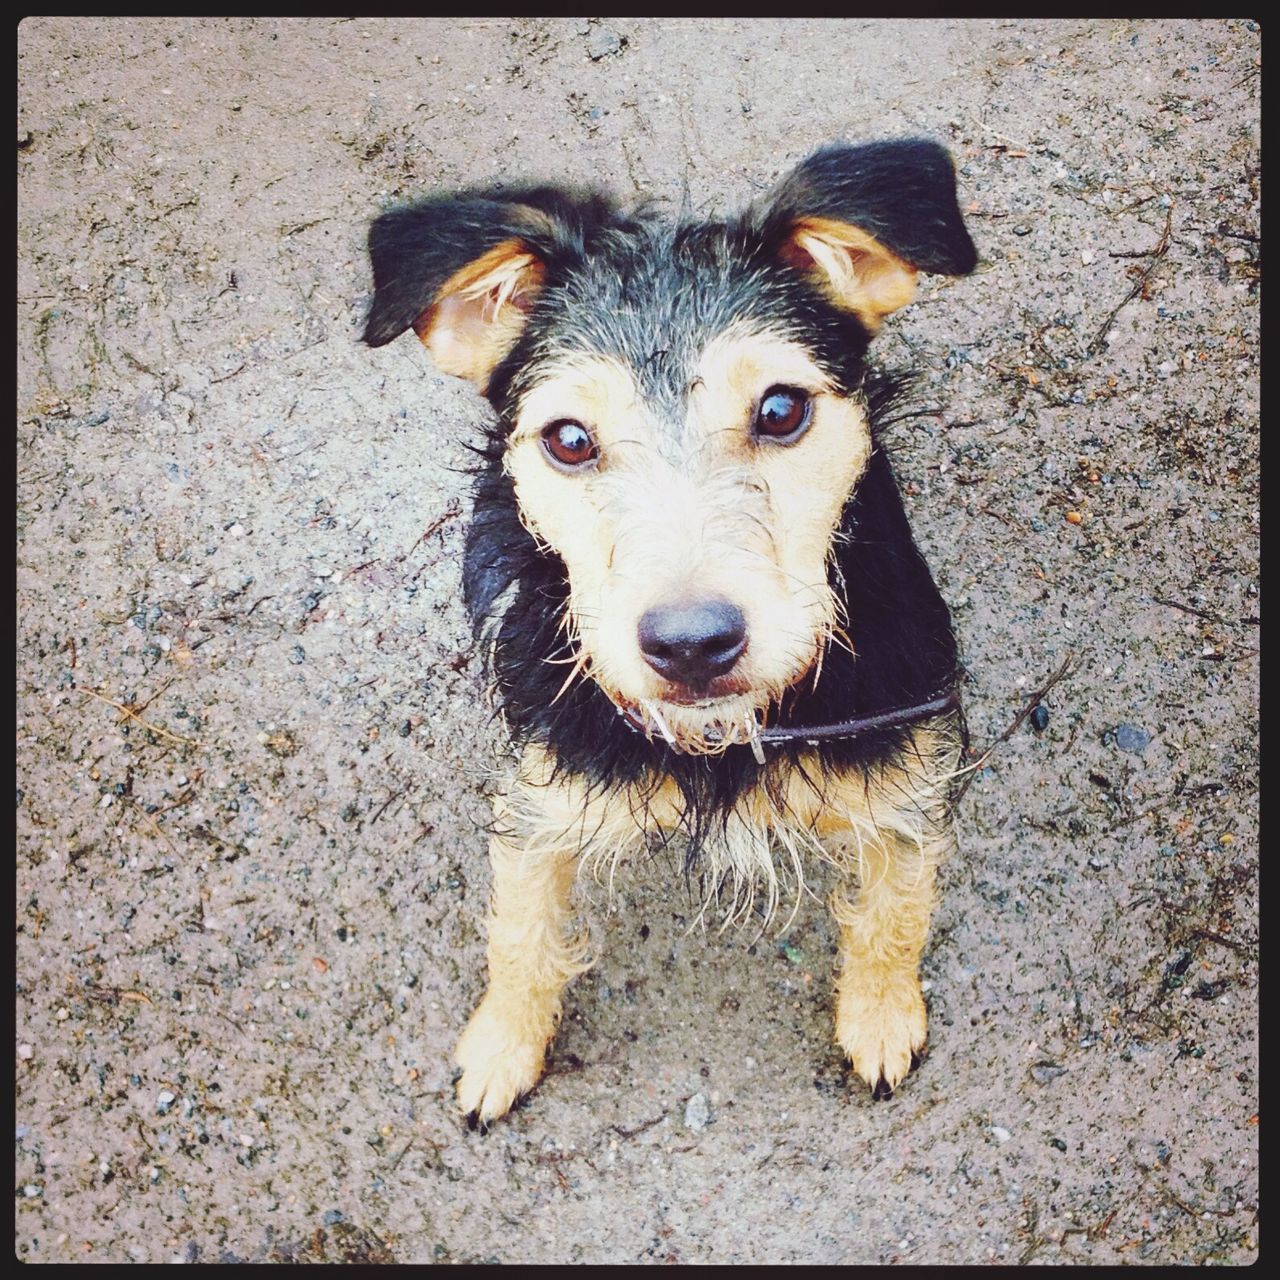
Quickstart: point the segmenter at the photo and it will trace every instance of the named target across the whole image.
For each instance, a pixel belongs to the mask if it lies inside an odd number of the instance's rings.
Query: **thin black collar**
[[[961,705],[958,692],[953,690],[923,703],[895,708],[869,716],[859,717],[822,725],[777,726],[759,729],[754,737],[741,744],[749,747],[760,765],[765,763],[764,744],[800,743],[816,746],[825,741],[848,740],[876,731],[900,727],[935,717],[956,709]],[[619,713],[632,732],[652,736],[619,708]]]
[[[897,708],[870,716],[854,718],[830,724],[764,728],[759,731],[758,737],[761,742],[772,743],[801,741],[815,746],[822,741],[851,739],[873,731],[904,726],[956,709],[959,705],[959,694],[953,690],[947,694],[917,705]]]

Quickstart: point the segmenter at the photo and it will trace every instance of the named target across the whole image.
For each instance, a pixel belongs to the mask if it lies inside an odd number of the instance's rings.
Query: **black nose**
[[[648,664],[663,677],[696,689],[703,687],[732,668],[746,648],[746,624],[741,610],[726,600],[712,599],[691,603],[658,606],[643,614],[638,626],[639,645]]]

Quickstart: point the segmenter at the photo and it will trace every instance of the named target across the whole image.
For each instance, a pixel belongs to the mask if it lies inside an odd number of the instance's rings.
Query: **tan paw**
[[[516,1022],[503,1015],[498,1005],[488,995],[473,1014],[455,1049],[455,1060],[463,1071],[457,1085],[458,1102],[464,1113],[486,1124],[506,1114],[519,1097],[533,1088],[542,1074],[548,1036],[531,1035],[527,1020]]]
[[[874,989],[858,985],[855,978],[842,985],[837,1003],[836,1038],[857,1074],[879,1095],[884,1087],[892,1092],[911,1070],[914,1056],[924,1047],[927,1033],[927,1016],[918,978],[912,975],[885,988]]]

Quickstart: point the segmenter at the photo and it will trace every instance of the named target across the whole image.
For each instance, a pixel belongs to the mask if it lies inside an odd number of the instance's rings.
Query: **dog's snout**
[[[725,599],[711,599],[694,602],[658,606],[647,611],[640,620],[638,628],[639,645],[647,663],[663,677],[693,688],[701,688],[732,669],[746,648],[747,640],[746,621],[740,609]]]

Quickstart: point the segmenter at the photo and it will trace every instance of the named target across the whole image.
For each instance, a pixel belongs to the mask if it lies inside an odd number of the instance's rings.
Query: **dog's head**
[[[736,220],[675,225],[551,189],[464,193],[387,212],[369,234],[376,290],[365,339],[376,347],[413,328],[441,370],[471,380],[500,415],[502,459],[524,526],[567,570],[565,679],[590,678],[639,726],[685,752],[715,751],[747,738],[784,692],[820,668],[826,644],[841,641],[842,606],[828,567],[843,510],[868,464],[872,442],[862,392],[864,351],[885,316],[912,300],[918,271],[966,274],[977,258],[956,204],[954,171],[945,150],[924,140],[823,149]],[[472,588],[485,605],[495,592]]]

